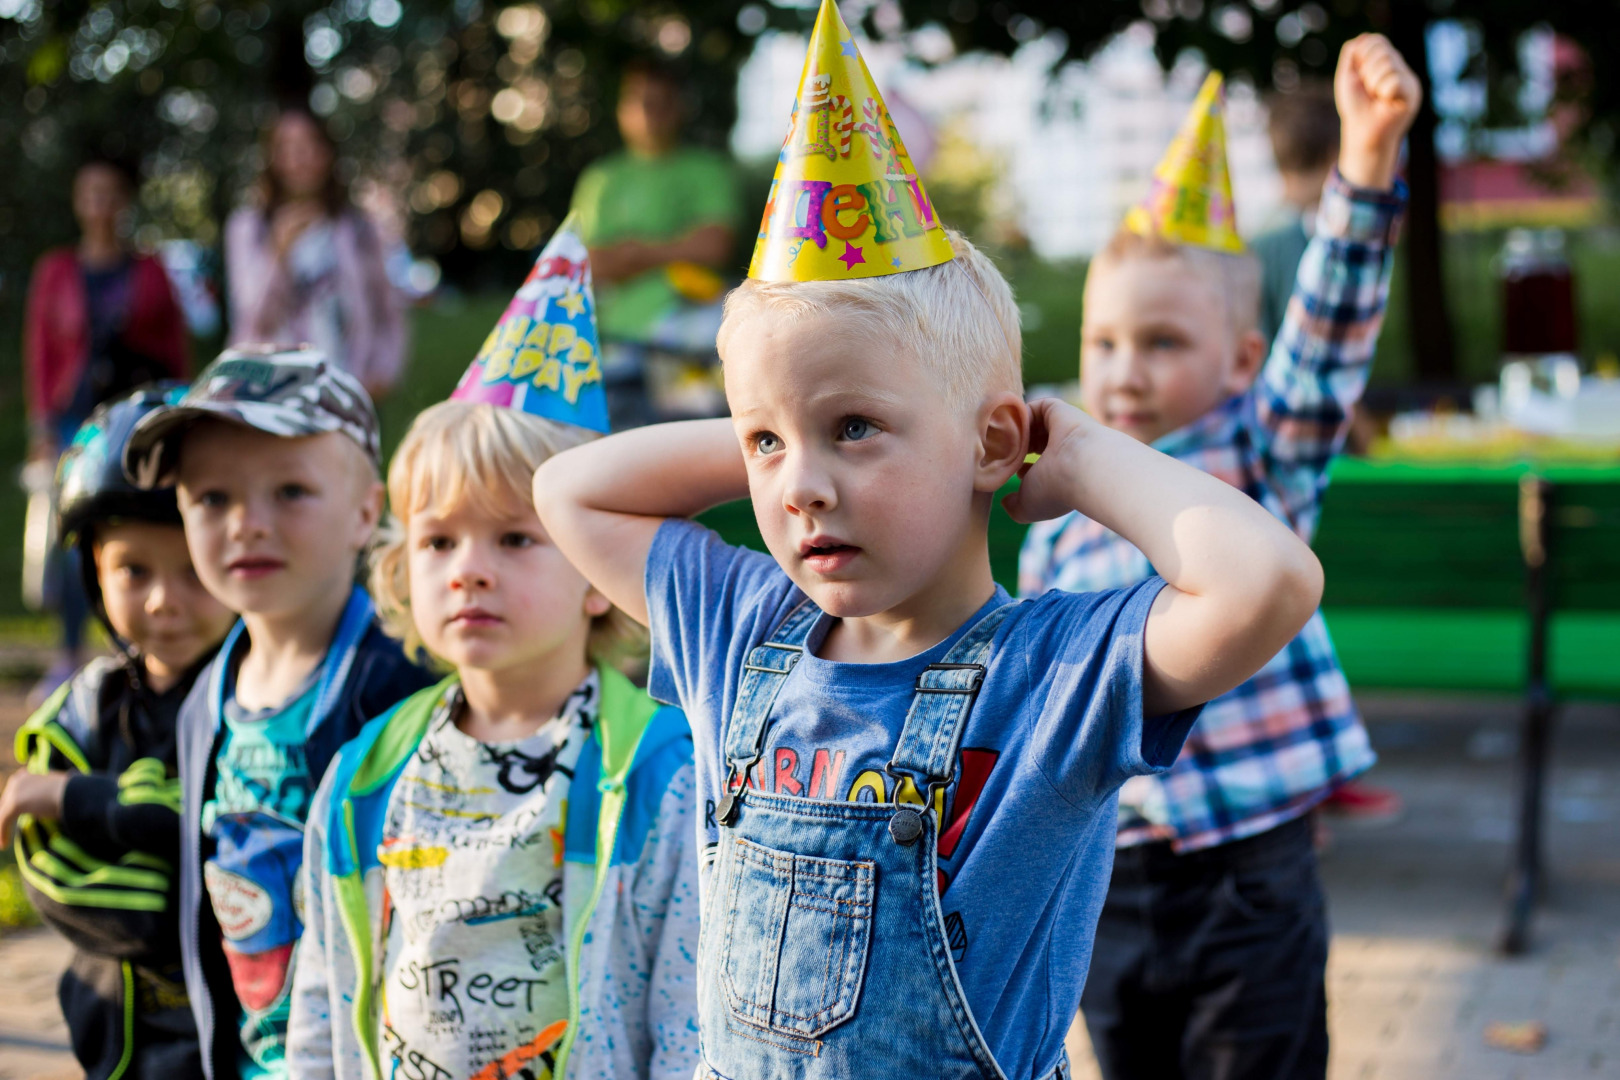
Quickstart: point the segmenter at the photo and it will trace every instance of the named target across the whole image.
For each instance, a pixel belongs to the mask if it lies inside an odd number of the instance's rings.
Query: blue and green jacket
[[[600,710],[592,739],[581,752],[570,788],[564,828],[564,924],[571,1024],[549,1067],[555,1077],[688,1080],[697,1062],[695,976],[698,912],[695,852],[697,818],[690,732],[683,712],[656,703],[611,667],[599,667]],[[460,696],[454,676],[375,718],[339,753],[315,797],[305,840],[306,903],[305,928],[294,980],[288,1056],[294,1077],[379,1080],[392,1075],[391,1062],[381,1061],[377,993],[382,975],[382,871],[377,855],[394,786],[428,729]]]

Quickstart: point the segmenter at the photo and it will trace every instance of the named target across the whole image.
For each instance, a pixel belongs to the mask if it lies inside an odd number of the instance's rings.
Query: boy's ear
[[[612,609],[612,604],[608,597],[593,587],[587,589],[584,604],[584,611],[587,616],[597,618],[607,615]]]
[[[384,485],[378,480],[372,479],[363,489],[357,503],[360,516],[356,524],[358,532],[358,549],[363,550],[372,540],[380,523],[385,497]]]
[[[995,492],[1022,466],[1028,450],[1030,437],[1030,410],[1020,395],[1005,391],[992,396],[980,409],[980,455],[978,463],[975,490],[983,492]]]
[[[1247,391],[1257,376],[1268,354],[1266,339],[1257,329],[1250,329],[1239,335],[1233,365],[1225,388],[1228,394],[1240,394]]]

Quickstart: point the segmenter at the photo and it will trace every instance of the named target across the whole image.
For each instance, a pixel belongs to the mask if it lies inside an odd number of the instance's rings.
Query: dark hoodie
[[[73,943],[75,955],[58,988],[76,1057],[90,1080],[115,1080],[120,1077],[201,1078],[201,1052],[183,983],[177,914],[180,830],[176,727],[179,710],[211,653],[165,692],[155,693],[145,685],[140,661],[126,656],[93,660],[29,719],[18,738],[18,755],[32,771],[69,771],[59,822],[30,822],[18,833],[18,859],[29,898],[43,919]]]

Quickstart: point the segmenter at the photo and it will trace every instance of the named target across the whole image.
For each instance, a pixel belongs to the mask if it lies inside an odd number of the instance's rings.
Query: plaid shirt
[[[1387,300],[1393,246],[1406,196],[1403,186],[1388,194],[1354,189],[1335,173],[1322,194],[1316,231],[1300,263],[1292,298],[1266,364],[1251,389],[1154,443],[1155,448],[1239,487],[1309,542],[1317,522],[1329,464],[1344,444],[1352,407],[1363,392]],[[1177,852],[1209,847],[1261,832],[1304,813],[1339,784],[1369,767],[1375,759],[1319,610],[1295,639],[1248,681],[1207,705],[1169,773],[1131,779],[1120,792],[1120,845],[1171,839]],[[1154,573],[1145,556],[1125,539],[1077,513],[1031,527],[1020,555],[1020,587],[1025,596],[1056,588],[1082,592],[1128,586]]]

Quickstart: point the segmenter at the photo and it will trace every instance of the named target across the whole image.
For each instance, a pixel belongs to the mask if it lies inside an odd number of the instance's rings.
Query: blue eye
[[[860,417],[851,417],[845,419],[841,424],[839,434],[840,438],[847,441],[861,441],[868,438],[877,433],[877,427],[868,420]]]
[[[782,449],[782,440],[772,432],[759,432],[752,436],[753,445],[756,452],[765,455],[772,454]]]

